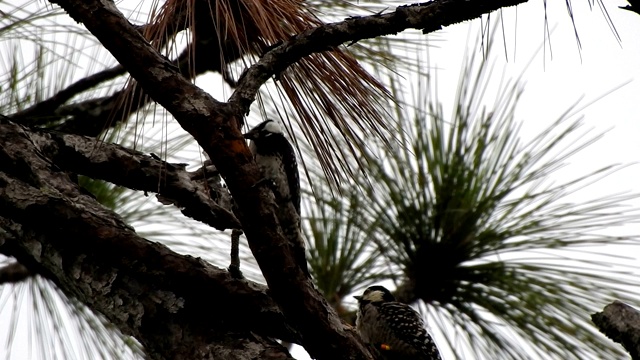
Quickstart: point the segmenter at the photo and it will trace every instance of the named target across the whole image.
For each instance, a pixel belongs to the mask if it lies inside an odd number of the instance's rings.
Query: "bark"
[[[606,306],[603,311],[592,315],[592,320],[601,332],[614,341],[622,344],[629,353],[632,359],[636,360],[640,359],[640,312],[630,306],[619,301],[616,301]]]
[[[21,129],[15,126],[0,125],[6,133],[21,132],[37,145],[40,150],[46,153],[47,158],[65,171],[107,181],[131,189],[157,193],[160,201],[164,204],[172,204],[180,208],[183,214],[219,230],[239,228],[240,224],[232,212],[230,195],[222,185],[217,170],[211,164],[193,172],[187,172],[184,164],[171,164],[154,157],[114,144],[107,144],[93,138],[50,131]]]
[[[6,140],[5,148],[17,147],[16,141],[21,141],[24,136],[35,145],[32,150],[45,154],[48,160],[65,171],[107,181],[117,185],[136,190],[156,193],[161,204],[172,204],[181,209],[183,214],[219,230],[239,228],[240,224],[232,212],[230,195],[222,185],[216,169],[212,165],[204,166],[200,169],[192,172],[187,172],[184,164],[171,164],[157,158],[114,144],[108,144],[94,138],[29,128],[9,123],[0,124],[0,131]]]
[[[352,330],[345,329],[339,318],[302,270],[298,267],[279,226],[274,211],[276,205],[269,189],[265,186],[254,186],[260,179],[259,171],[239,130],[242,115],[229,112],[227,106],[215,100],[181,76],[165,57],[161,56],[122,16],[113,3],[92,1],[61,1],[57,2],[75,19],[83,23],[129,72],[154,100],[171,112],[185,130],[193,136],[207,153],[229,186],[232,194],[241,211],[240,221],[255,257],[277,302],[295,327],[302,335],[302,343],[312,356],[319,358],[342,358],[365,359],[370,357]]]
[[[279,308],[267,293],[266,287],[246,280],[234,279],[227,271],[215,267],[199,259],[174,253],[165,246],[140,238],[118,215],[104,208],[89,194],[85,193],[64,171],[45,157],[48,143],[36,141],[18,125],[4,123],[0,131],[0,204],[1,252],[14,257],[25,266],[52,279],[64,292],[103,314],[124,333],[136,337],[144,346],[150,357],[158,359],[185,358],[213,358],[226,354],[223,358],[288,358],[287,350],[272,339],[277,338],[298,342],[300,337],[286,322]]]
[[[239,87],[227,104],[217,101],[182,76],[175,65],[156,51],[126,19],[109,0],[54,0],[75,20],[82,23],[115,57],[152,99],[168,110],[205,150],[227,184],[239,208],[238,217],[273,297],[290,322],[285,322],[270,298],[257,285],[235,279],[226,272],[191,257],[178,255],[161,246],[140,238],[114,214],[101,207],[73,183],[64,171],[82,171],[70,164],[53,165],[45,149],[29,140],[24,140],[19,151],[0,151],[0,163],[7,164],[0,176],[0,214],[6,240],[0,249],[31,269],[50,277],[68,294],[101,312],[121,330],[138,338],[154,358],[206,358],[212,356],[219,346],[239,356],[260,353],[255,357],[287,356],[278,345],[264,336],[273,336],[289,341],[300,341],[313,357],[321,359],[368,359],[370,355],[349,327],[342,324],[335,312],[296,263],[277,220],[273,195],[266,186],[254,186],[260,179],[259,171],[239,131],[240,126],[259,87],[268,79],[308,54],[326,50],[345,42],[399,32],[407,28],[419,28],[426,32],[527,0],[474,1],[444,0],[398,8],[395,12],[347,20],[341,23],[322,26],[299,35],[271,50],[238,81]],[[214,207],[201,197],[198,202]]]

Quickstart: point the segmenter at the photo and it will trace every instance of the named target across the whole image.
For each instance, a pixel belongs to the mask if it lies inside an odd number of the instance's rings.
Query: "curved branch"
[[[636,0],[627,0],[628,5],[624,6],[619,6],[620,9],[622,9],[634,12],[638,14],[640,14],[640,1]]]
[[[353,43],[360,40],[395,34],[408,29],[420,29],[425,34],[439,30],[443,27],[480,17],[482,15],[504,7],[514,6],[529,0],[437,0],[426,3],[400,6],[393,12],[360,17],[349,18],[344,21],[323,25],[306,31],[293,37],[265,54],[258,62],[246,70],[237,83],[237,87],[229,100],[229,105],[238,113],[243,114],[248,113],[250,106],[253,102],[259,89],[269,78],[282,72],[291,65],[308,55],[329,50],[347,42]]]
[[[52,115],[56,110],[70,99],[76,95],[92,88],[105,81],[107,81],[125,73],[125,69],[119,65],[108,69],[106,69],[77,81],[46,100],[39,102],[28,108],[11,115],[12,120],[27,125],[42,125],[52,121]]]

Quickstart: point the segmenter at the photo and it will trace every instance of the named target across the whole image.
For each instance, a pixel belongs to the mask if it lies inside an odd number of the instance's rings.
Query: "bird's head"
[[[354,296],[358,301],[360,303],[374,303],[395,301],[395,298],[388,289],[384,288],[386,287],[376,285],[370,287],[365,290],[362,296]]]
[[[283,135],[283,131],[281,126],[277,122],[273,120],[266,120],[253,128],[248,132],[243,135],[244,139],[255,140],[265,139],[275,134]]]

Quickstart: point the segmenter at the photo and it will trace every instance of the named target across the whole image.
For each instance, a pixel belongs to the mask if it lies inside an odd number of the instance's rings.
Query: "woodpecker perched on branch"
[[[420,315],[408,305],[396,301],[394,297],[389,290],[381,286],[371,286],[365,290],[362,296],[355,296],[359,304],[356,321],[356,329],[363,341],[371,345],[382,359],[442,360],[434,342],[424,327],[423,321]]]
[[[254,156],[257,163],[261,170],[263,177],[263,181],[270,181],[273,185],[272,189],[278,202],[290,201],[293,205],[298,215],[300,214],[300,183],[297,163],[293,147],[285,137],[281,127],[278,123],[272,120],[266,120],[255,127],[243,135],[245,139],[251,140],[250,149]]]
[[[273,191],[278,207],[277,211],[279,222],[285,236],[290,241],[297,262],[304,272],[309,275],[305,254],[304,242],[300,233],[300,183],[297,163],[294,150],[291,144],[286,138],[280,125],[272,120],[266,120],[243,135],[245,139],[251,140],[250,149],[261,171],[262,177],[261,181],[266,181]]]

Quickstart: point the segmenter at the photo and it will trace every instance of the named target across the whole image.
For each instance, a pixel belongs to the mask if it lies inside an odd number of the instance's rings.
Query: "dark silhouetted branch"
[[[614,341],[623,345],[630,355],[633,360],[640,360],[640,312],[630,306],[619,301],[615,301],[605,307],[602,312],[596,313],[591,316],[593,322],[601,332]]]

